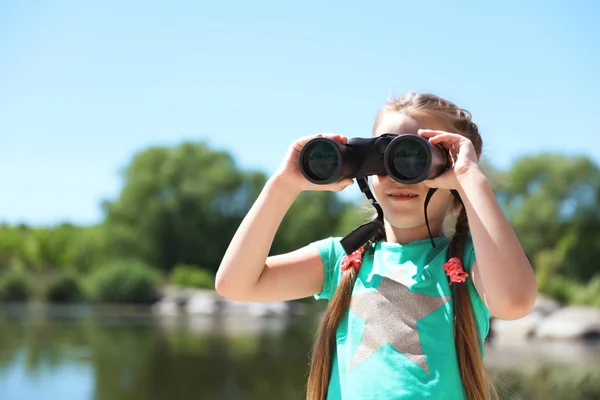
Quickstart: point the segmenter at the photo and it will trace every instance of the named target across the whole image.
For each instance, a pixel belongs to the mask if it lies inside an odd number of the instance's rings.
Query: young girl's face
[[[423,183],[411,184],[402,184],[395,181],[390,176],[380,176],[376,175],[372,177],[373,194],[383,210],[385,219],[394,229],[416,229],[425,227],[424,210],[424,203],[427,192],[430,188]],[[403,134],[417,134],[418,129],[428,129],[448,131],[448,126],[435,117],[423,113],[410,115],[394,112],[388,112],[381,116],[380,121],[374,133],[376,137],[384,133]],[[427,211],[430,225],[434,234],[440,234],[444,219],[452,204],[452,194],[446,190],[438,190],[431,199]]]

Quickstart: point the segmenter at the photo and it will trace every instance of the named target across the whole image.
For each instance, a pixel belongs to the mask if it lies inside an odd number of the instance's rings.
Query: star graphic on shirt
[[[403,276],[399,275],[389,277],[384,277],[376,290],[353,295],[350,307],[365,323],[362,339],[350,363],[350,369],[371,356],[382,346],[387,343],[414,362],[429,373],[428,367],[416,326],[416,322],[439,308],[449,300],[451,296],[433,296],[410,291],[401,281]]]

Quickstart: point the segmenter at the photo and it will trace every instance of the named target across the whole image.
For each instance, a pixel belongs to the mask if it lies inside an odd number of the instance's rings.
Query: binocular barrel
[[[313,183],[323,185],[333,183],[345,178],[360,178],[372,175],[388,175],[397,182],[408,184],[412,184],[437,177],[450,166],[450,161],[447,151],[440,145],[432,145],[428,140],[413,134],[385,134],[378,137],[368,138],[350,138],[346,145],[326,137],[313,138],[304,145],[299,157],[299,168],[306,179]]]

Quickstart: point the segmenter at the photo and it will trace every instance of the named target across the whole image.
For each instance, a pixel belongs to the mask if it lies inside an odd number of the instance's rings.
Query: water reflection
[[[33,310],[24,313],[12,311],[0,315],[0,399],[50,398],[79,399],[301,399],[312,338],[313,321],[310,317],[226,319],[199,318],[189,319],[173,317],[157,319],[147,311],[131,312],[126,315],[88,310],[84,313],[49,313]],[[65,392],[62,387],[72,388]]]
[[[0,312],[0,398],[4,400],[51,399],[71,400],[212,399],[283,399],[288,400],[303,399],[310,352],[316,320],[313,315],[288,318],[267,318],[155,317],[146,309],[95,309],[83,307],[27,308],[2,308]],[[580,356],[565,356],[578,347],[561,347],[554,348],[562,358],[574,360],[574,364],[567,367],[539,368],[559,360],[550,353],[534,346],[497,349],[491,348],[486,352],[497,371],[502,371],[501,383],[511,395],[503,398],[544,399],[600,399],[600,348],[579,345]],[[580,357],[584,355],[591,366],[584,366]]]

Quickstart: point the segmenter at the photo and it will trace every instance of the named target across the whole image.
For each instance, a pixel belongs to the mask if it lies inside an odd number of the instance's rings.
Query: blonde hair
[[[466,397],[471,400],[486,400],[497,396],[493,383],[486,371],[481,352],[483,345],[480,340],[466,284],[451,284],[454,308],[454,334],[458,365]],[[332,353],[335,345],[336,330],[349,307],[352,293],[357,274],[353,268],[348,268],[343,274],[338,287],[332,297],[316,335],[307,387],[307,400],[326,400],[331,370]],[[383,106],[375,121],[373,131],[374,133],[383,115],[390,112],[400,112],[409,115],[413,113],[423,113],[442,119],[453,131],[470,139],[479,159],[482,148],[482,141],[476,124],[472,121],[470,113],[451,102],[436,95],[427,93],[409,93],[403,96],[389,100]],[[457,257],[462,259],[469,232],[469,227],[466,211],[462,205],[456,204],[460,208],[448,252],[448,258]],[[385,238],[385,233],[381,231],[375,241]],[[365,249],[370,245],[365,243]]]

